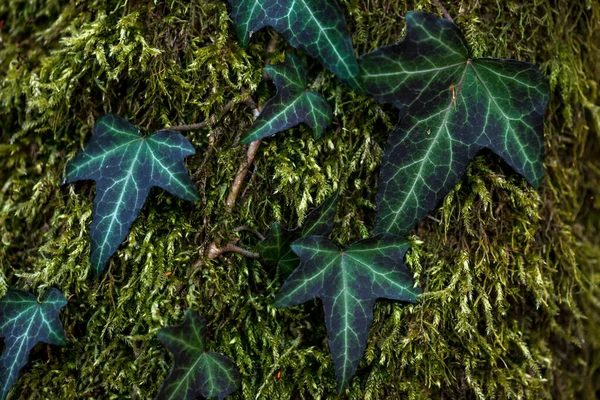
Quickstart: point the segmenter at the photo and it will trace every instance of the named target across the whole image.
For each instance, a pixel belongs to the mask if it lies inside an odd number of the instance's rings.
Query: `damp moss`
[[[38,346],[12,393],[12,399],[153,398],[170,367],[172,358],[155,337],[156,329],[180,322],[186,309],[193,308],[207,318],[210,348],[230,356],[240,367],[243,379],[237,399],[335,398],[335,380],[320,302],[278,310],[271,305],[280,283],[273,267],[232,254],[210,261],[204,254],[209,242],[229,242],[236,226],[244,225],[264,232],[275,219],[292,228],[317,204],[337,189],[342,193],[333,236],[342,244],[366,236],[373,224],[378,167],[386,137],[397,119],[392,110],[350,90],[317,63],[299,53],[309,67],[311,89],[321,92],[334,108],[334,121],[323,139],[315,141],[304,126],[264,141],[232,213],[226,212],[225,199],[245,151],[238,138],[251,125],[252,113],[241,100],[247,90],[262,104],[275,92],[271,84],[262,81],[265,58],[282,59],[285,52],[294,51],[279,37],[274,53],[267,52],[267,42],[277,34],[269,29],[255,33],[247,50],[238,46],[226,1],[152,0],[9,0],[0,2],[0,182],[0,293],[12,286],[38,293],[53,285],[70,299],[61,317],[70,343],[65,348]],[[453,0],[443,2],[465,34],[475,56],[508,57],[534,62],[549,77],[553,94],[545,118],[546,178],[537,192],[488,151],[477,157],[459,184],[434,213],[413,231],[407,260],[425,294],[418,306],[379,300],[364,359],[344,399],[441,398],[593,398],[600,388],[600,175],[600,103],[598,99],[600,6],[593,0],[537,0],[533,1]],[[93,277],[88,259],[93,182],[61,186],[65,164],[91,135],[94,120],[106,112],[117,113],[149,131],[173,125],[195,123],[217,113],[232,99],[233,109],[212,127],[185,133],[198,152],[186,162],[203,199],[197,203],[185,202],[154,188],[131,232],[100,278]],[[413,9],[438,12],[430,1],[341,0],[358,55],[402,39],[405,12]],[[257,241],[243,231],[238,245],[252,247]]]

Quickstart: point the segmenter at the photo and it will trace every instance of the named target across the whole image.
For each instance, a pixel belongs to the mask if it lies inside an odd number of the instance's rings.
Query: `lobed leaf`
[[[206,322],[198,313],[192,310],[188,310],[185,315],[185,321],[179,325],[160,329],[157,334],[158,338],[163,344],[174,356],[174,365],[169,375],[162,384],[156,400],[193,400],[200,395],[208,399],[222,399],[236,390],[240,383],[240,376],[237,366],[228,358],[220,354],[205,351],[205,334]]]
[[[266,67],[266,72],[273,79],[278,93],[265,104],[261,113],[250,129],[241,140],[242,144],[268,137],[304,122],[313,129],[314,137],[319,138],[326,127],[330,124],[332,116],[331,108],[322,96],[318,93],[306,90],[307,82],[307,71],[298,58],[291,54],[287,53],[285,63],[277,65],[270,65]]]
[[[0,400],[4,400],[10,389],[17,380],[20,370],[26,365],[30,352],[37,343],[42,342],[62,346],[66,344],[66,339],[63,327],[59,318],[59,311],[68,303],[63,294],[56,289],[50,288],[39,303],[33,294],[24,291],[12,289],[0,300],[0,337],[4,338],[5,349],[0,358]]]
[[[345,390],[356,371],[365,349],[369,329],[373,320],[373,306],[377,298],[383,298],[415,302],[421,290],[413,287],[413,275],[402,262],[409,243],[405,239],[391,235],[380,235],[354,243],[342,250],[325,237],[312,235],[298,239],[292,245],[292,249],[301,259],[300,265],[286,280],[275,299],[275,306],[282,307],[296,305],[318,297],[323,301],[329,345],[333,359],[340,394]]]
[[[199,200],[199,195],[191,180],[183,162],[184,157],[195,154],[195,150],[185,137],[175,131],[159,131],[148,137],[142,137],[138,128],[122,118],[108,113],[96,122],[93,137],[75,157],[67,165],[65,183],[88,179],[96,181],[96,195],[94,201],[93,218],[90,231],[91,245],[91,260],[96,276],[102,272],[106,263],[127,235],[133,222],[137,217],[152,187],[158,186],[185,200]]]
[[[404,117],[395,131],[390,135],[381,166],[377,205],[377,220],[374,232],[405,235],[430,212],[458,181],[463,174],[467,165],[482,148],[490,148],[537,188],[543,176],[543,115],[549,96],[548,81],[537,67],[526,62],[484,58],[471,60],[468,46],[458,27],[450,21],[425,12],[411,12],[406,15],[407,32],[403,41],[395,45],[381,48],[360,58],[361,86],[378,101],[392,103],[402,110]]]
[[[328,198],[306,216],[300,229],[290,230],[283,228],[279,222],[273,223],[266,238],[258,244],[258,250],[262,260],[279,264],[280,277],[287,278],[299,264],[300,259],[292,250],[291,245],[293,241],[303,236],[318,235],[325,236],[329,234],[333,227],[334,220],[339,193],[336,193]]]
[[[278,32],[294,47],[301,50],[322,62],[325,66],[342,79],[348,79],[359,74],[359,69],[355,58],[350,35],[347,29],[344,16],[335,0],[228,0],[232,7],[232,18],[235,23],[238,39],[243,47],[247,46],[249,39],[253,33],[267,26],[271,26]]]

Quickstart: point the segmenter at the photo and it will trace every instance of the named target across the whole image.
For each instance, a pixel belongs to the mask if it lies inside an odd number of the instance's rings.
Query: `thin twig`
[[[428,218],[438,223],[439,224],[441,224],[442,221],[441,220],[434,217],[428,214],[427,217]]]
[[[230,212],[232,211],[242,185],[257,153],[261,140],[254,140],[248,147],[245,159],[240,166],[236,175],[225,203],[226,209]],[[257,258],[261,257],[258,253],[254,253],[236,246],[235,241],[229,243],[224,247],[220,248],[213,242],[208,245],[208,258],[213,259],[226,252],[235,252],[251,258]],[[249,94],[243,102],[251,108],[254,120],[257,119],[261,111],[259,107]],[[271,53],[275,50],[276,44],[276,36],[271,38],[266,50]],[[270,64],[270,58],[266,60],[266,64]],[[256,234],[261,235],[256,232]]]
[[[261,140],[257,140],[252,142],[251,142],[247,150],[245,162],[242,163],[239,168],[226,201],[226,208],[230,213],[232,210],[242,185],[245,179],[249,169],[255,157],[261,142]],[[260,110],[252,98],[248,97],[245,101],[252,109],[254,120],[260,115]]]
[[[243,200],[246,198],[246,194],[249,188],[254,184],[256,176],[257,166],[258,165],[254,164],[253,169],[247,184],[245,185],[244,189],[239,197]]]
[[[226,208],[230,213],[233,209],[234,205],[242,184],[245,178],[257,152],[261,142],[261,140],[258,140],[251,142],[247,150],[245,162],[242,163],[239,168],[226,201]],[[260,108],[249,95],[244,101],[252,110],[254,120],[256,120],[260,114]],[[277,42],[277,36],[272,37],[267,46],[267,50],[270,54],[275,50]],[[265,63],[267,65],[272,61],[268,58]]]
[[[233,209],[234,205],[242,184],[255,157],[261,142],[261,140],[257,140],[250,143],[246,156],[246,161],[240,165],[229,194],[226,201],[226,208],[230,213]]]
[[[251,233],[258,237],[260,240],[264,240],[266,238],[261,233],[254,230],[246,226],[241,226],[234,229],[234,232],[246,231]]]
[[[181,125],[169,127],[160,130],[163,131],[170,130],[177,131],[185,131],[196,130],[201,129],[209,125],[212,125],[222,118],[227,112],[229,112],[234,104],[234,100],[230,100],[221,111],[220,115],[214,114],[207,120],[195,124]],[[276,37],[273,37],[269,43],[267,47],[267,52],[270,53],[274,52],[277,42]],[[267,58],[266,65],[270,64],[271,60],[270,58]],[[249,97],[241,101],[246,103]],[[270,79],[265,73],[265,80]],[[252,102],[254,105],[253,110],[257,107],[252,100]],[[254,117],[256,120],[257,116],[255,113]],[[246,91],[242,89],[242,93]]]
[[[237,253],[250,258],[256,259],[260,258],[260,253],[255,253],[250,251],[239,247],[233,243],[229,243],[223,247],[219,248],[212,242],[208,250],[208,259],[214,259],[218,257],[224,253],[230,252]]]
[[[249,95],[244,101],[244,103],[250,107],[252,111],[253,115],[253,119],[257,119],[260,114],[260,109],[254,100]]]
[[[267,46],[267,53],[270,54],[274,52],[276,48],[277,42],[276,37],[277,39],[277,36],[273,36],[275,37],[272,37]],[[266,72],[266,68],[264,71],[263,69],[263,81],[267,81],[271,79]],[[265,65],[267,65],[271,64],[271,59],[269,56],[265,61]]]
[[[452,22],[454,22],[452,18],[446,9],[441,3],[440,0],[432,0],[433,3],[436,4],[440,11],[444,17],[445,18]]]
[[[171,130],[176,131],[185,131],[196,130],[201,129],[209,125],[213,125],[219,120],[228,112],[229,112],[232,107],[234,103],[234,100],[230,100],[224,107],[219,115],[215,114],[209,118],[209,119],[199,123],[186,125],[180,125],[161,129],[161,131]]]

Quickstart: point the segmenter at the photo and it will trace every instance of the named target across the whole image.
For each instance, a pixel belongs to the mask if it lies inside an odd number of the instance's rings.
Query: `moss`
[[[229,355],[242,369],[243,387],[233,398],[335,398],[335,381],[319,302],[286,309],[270,306],[279,284],[274,268],[233,254],[210,261],[203,256],[209,241],[228,241],[234,226],[247,225],[264,232],[275,219],[294,227],[306,212],[336,189],[342,191],[334,237],[343,244],[366,235],[372,225],[378,167],[386,136],[396,119],[390,109],[349,90],[313,60],[307,59],[314,89],[324,94],[336,112],[326,138],[316,142],[303,126],[263,143],[244,191],[231,214],[223,204],[245,150],[237,141],[251,121],[251,111],[240,102],[243,88],[252,91],[262,104],[275,92],[271,84],[261,83],[264,60],[292,50],[280,38],[274,55],[266,52],[270,29],[255,33],[249,49],[238,48],[225,1],[13,0],[0,2],[0,152],[0,292],[11,286],[39,293],[53,285],[70,298],[62,317],[70,343],[64,348],[38,346],[13,392],[12,399],[153,398],[173,361],[154,336],[159,327],[180,322],[187,307],[195,308],[208,319],[210,348]],[[545,123],[547,177],[538,193],[491,153],[482,153],[433,216],[442,223],[427,219],[416,228],[407,260],[425,293],[420,305],[410,306],[387,301],[378,302],[365,358],[345,398],[593,398],[600,388],[600,265],[600,103],[598,99],[600,6],[592,0],[480,1],[444,1],[478,56],[509,57],[535,62],[551,80],[552,96]],[[216,126],[185,134],[199,151],[186,162],[204,198],[197,205],[181,201],[156,188],[104,276],[96,280],[90,273],[88,236],[94,187],[91,182],[61,187],[65,164],[89,137],[95,117],[112,111],[150,130],[176,124],[198,122],[218,112],[233,98],[237,104]],[[342,0],[358,55],[401,39],[405,11],[416,9],[437,12],[429,1]],[[251,247],[256,240],[244,233],[239,244]]]

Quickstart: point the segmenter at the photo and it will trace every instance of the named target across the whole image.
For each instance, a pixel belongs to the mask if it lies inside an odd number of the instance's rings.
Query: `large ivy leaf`
[[[267,26],[271,26],[285,38],[292,46],[301,50],[320,61],[329,69],[342,79],[348,79],[356,76],[359,72],[350,37],[343,14],[335,0],[228,0],[232,7],[232,18],[235,23],[238,39],[243,47],[247,46],[250,36],[255,32]]]
[[[337,192],[325,200],[305,217],[302,225],[299,229],[289,230],[283,228],[279,222],[273,223],[266,238],[258,244],[258,250],[262,260],[269,262],[277,263],[279,267],[280,275],[283,279],[287,278],[299,264],[300,259],[292,250],[291,245],[293,241],[303,236],[316,235],[326,236],[332,231],[339,195]]]
[[[19,290],[11,289],[0,301],[0,337],[4,338],[5,349],[0,359],[0,400],[4,400],[12,385],[16,382],[20,370],[26,365],[30,352],[37,343],[42,342],[54,345],[66,345],[66,339],[64,330],[59,318],[59,310],[67,304],[65,297],[56,289],[52,288],[47,291],[40,303],[32,294]]]
[[[306,90],[307,82],[307,71],[299,59],[291,54],[287,54],[285,63],[277,65],[270,65],[266,67],[266,72],[273,80],[277,89],[277,94],[265,104],[261,113],[254,123],[241,140],[242,144],[270,136],[295,126],[303,122],[307,123],[313,130],[314,137],[319,138],[326,127],[330,124],[332,116],[331,108],[322,96],[318,93]]]
[[[275,305],[281,307],[300,304],[317,297],[321,298],[323,303],[330,350],[332,354],[340,393],[345,390],[356,370],[365,350],[368,332],[373,320],[373,306],[377,298],[383,298],[415,302],[421,290],[413,287],[413,275],[403,263],[403,258],[408,246],[406,240],[394,235],[381,235],[351,244],[343,251],[324,236],[309,236],[296,240],[292,245],[292,249],[301,259],[300,265],[286,280],[275,299]]]
[[[93,219],[90,230],[91,242],[91,260],[95,273],[99,274],[103,271],[105,264],[125,238],[145,201],[151,188],[158,186],[186,200],[199,200],[199,195],[191,180],[183,162],[183,158],[195,153],[194,148],[181,134],[173,131],[159,131],[148,137],[141,136],[138,128],[118,116],[108,114],[96,121],[93,137],[84,147],[68,164],[66,170],[66,183],[88,179],[96,181],[96,195],[94,201]]]
[[[374,231],[404,235],[426,216],[459,180],[471,159],[483,148],[489,148],[500,156],[534,186],[538,187],[543,176],[543,113],[549,97],[549,88],[547,80],[537,67],[525,62],[484,58],[472,59],[466,42],[458,27],[448,20],[424,12],[411,12],[406,15],[407,27],[406,37],[398,44],[378,49],[360,59],[362,87],[379,101],[393,103],[403,111],[403,120],[389,138],[382,162],[378,194],[378,220]]]
[[[198,313],[192,310],[188,310],[185,315],[185,321],[179,325],[160,329],[157,334],[159,339],[174,356],[174,365],[169,375],[163,383],[155,400],[194,400],[200,395],[208,399],[222,399],[237,389],[240,383],[240,376],[237,366],[228,358],[220,354],[205,351],[205,334],[206,322]]]

